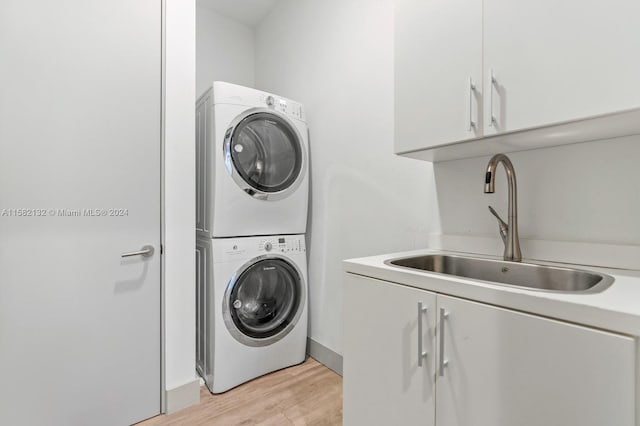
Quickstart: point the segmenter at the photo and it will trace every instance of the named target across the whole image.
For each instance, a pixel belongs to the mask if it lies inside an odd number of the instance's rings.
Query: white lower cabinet
[[[633,338],[475,302],[347,273],[345,281],[344,370],[344,425],[349,426],[380,425],[499,426],[635,426],[636,342]],[[423,345],[428,354],[425,368],[418,367],[417,305],[420,301],[428,308],[423,320]]]
[[[634,426],[635,412],[635,342],[632,338],[452,297],[437,295],[438,309],[448,313],[438,338],[439,349],[448,363],[437,380],[437,426]]]
[[[344,425],[382,426],[401,425],[418,425],[433,426],[435,421],[435,344],[436,294],[425,291],[353,275],[348,275],[344,298],[345,313],[343,350],[344,402],[343,413]],[[418,303],[426,308],[426,312],[418,312]],[[419,364],[419,350],[426,353]],[[422,348],[418,347],[421,340]]]

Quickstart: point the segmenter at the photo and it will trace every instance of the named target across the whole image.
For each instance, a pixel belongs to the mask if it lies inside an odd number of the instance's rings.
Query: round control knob
[[[274,100],[273,96],[268,96],[265,100],[267,105],[271,107],[272,106],[275,104],[275,100]]]
[[[264,245],[265,250],[267,251],[271,251],[273,247],[271,242],[266,242]]]

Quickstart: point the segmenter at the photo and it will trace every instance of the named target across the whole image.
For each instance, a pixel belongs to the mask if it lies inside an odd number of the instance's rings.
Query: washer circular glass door
[[[271,255],[266,255],[253,259],[238,270],[227,286],[223,303],[223,317],[227,328],[236,340],[251,346],[263,346],[274,343],[288,334],[295,325],[301,313],[306,296],[303,278],[298,268],[289,261],[282,257]]]
[[[262,199],[280,199],[286,197],[300,184],[302,173],[305,167],[305,152],[299,132],[286,116],[272,110],[261,108],[256,108],[246,112],[234,120],[225,135],[224,151],[227,169],[238,185],[249,195]]]

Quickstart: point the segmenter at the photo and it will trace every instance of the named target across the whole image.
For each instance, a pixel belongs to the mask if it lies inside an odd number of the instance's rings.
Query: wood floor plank
[[[212,425],[217,426],[333,426],[342,424],[342,378],[338,375],[310,357],[304,363],[266,375],[219,395],[211,395],[205,387],[201,388],[201,403],[171,415],[162,415],[138,424],[142,426]]]

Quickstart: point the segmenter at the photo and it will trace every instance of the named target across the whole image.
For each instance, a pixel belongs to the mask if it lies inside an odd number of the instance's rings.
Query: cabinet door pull
[[[418,302],[418,366],[422,367],[423,363],[423,359],[427,357],[427,352],[423,350],[423,316],[427,311],[427,307],[424,307],[422,302]]]
[[[445,360],[445,339],[444,335],[445,329],[445,321],[449,314],[444,308],[440,308],[439,333],[440,342],[439,343],[439,376],[443,377],[445,368],[448,364],[448,360]]]
[[[493,68],[490,71],[490,119],[489,126],[492,127],[498,122],[494,114],[494,90],[498,90],[497,80],[494,74]]]
[[[472,78],[470,76],[469,81],[469,126],[468,131],[471,131],[470,132],[476,128],[476,121],[473,120],[473,107],[472,109],[474,94],[476,90],[476,86],[473,82]]]

